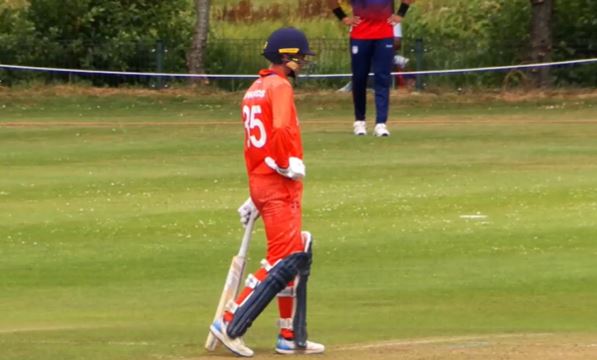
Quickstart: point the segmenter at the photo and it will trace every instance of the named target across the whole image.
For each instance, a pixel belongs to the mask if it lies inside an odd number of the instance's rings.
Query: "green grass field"
[[[329,345],[328,358],[343,346],[389,340],[471,335],[552,333],[597,336],[597,95],[582,93],[528,96],[517,100],[507,96],[482,97],[471,95],[394,95],[389,138],[352,137],[350,96],[332,93],[310,94],[298,92],[297,101],[303,128],[308,175],[305,183],[304,226],[315,235],[315,259],[310,291],[310,336]],[[242,231],[235,210],[248,196],[241,144],[243,132],[238,115],[239,93],[166,93],[70,90],[0,91],[0,350],[2,360],[185,359],[205,356],[202,347],[232,254],[237,250]],[[273,306],[252,327],[246,341],[262,355],[273,352],[276,312]],[[251,246],[250,270],[255,270],[264,253],[264,232],[260,223]]]

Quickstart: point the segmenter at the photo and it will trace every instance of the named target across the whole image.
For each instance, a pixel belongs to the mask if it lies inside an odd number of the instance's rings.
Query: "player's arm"
[[[361,21],[360,17],[354,16],[350,16],[346,14],[341,5],[340,0],[327,0],[328,5],[336,17],[346,25],[349,26],[354,26],[358,25]]]
[[[406,15],[411,4],[412,4],[416,1],[414,0],[402,0],[399,7],[397,12],[388,18],[388,22],[392,24],[393,25],[395,25],[401,22],[402,20]]]
[[[266,164],[282,175],[297,180],[305,176],[305,168],[301,157],[300,150],[296,148],[296,144],[300,136],[297,121],[292,111],[294,100],[293,90],[289,83],[276,86],[270,93],[271,99],[273,120],[272,125],[271,137],[269,145],[270,155],[266,160]]]

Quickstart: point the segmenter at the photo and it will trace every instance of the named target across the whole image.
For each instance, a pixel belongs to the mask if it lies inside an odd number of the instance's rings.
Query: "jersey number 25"
[[[267,140],[267,137],[264,124],[259,118],[259,116],[262,112],[260,105],[254,105],[250,106],[246,105],[243,108],[243,114],[244,126],[247,133],[247,146],[249,147],[253,146],[257,148],[262,148],[265,144]],[[259,133],[259,137],[255,137],[255,132],[253,131],[256,127]]]

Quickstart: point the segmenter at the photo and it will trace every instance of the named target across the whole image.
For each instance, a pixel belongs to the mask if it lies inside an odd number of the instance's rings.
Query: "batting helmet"
[[[315,55],[315,53],[310,50],[308,40],[303,32],[293,27],[285,27],[277,30],[272,33],[265,44],[263,52],[263,56],[274,64],[282,64],[282,57],[284,54],[293,55]]]

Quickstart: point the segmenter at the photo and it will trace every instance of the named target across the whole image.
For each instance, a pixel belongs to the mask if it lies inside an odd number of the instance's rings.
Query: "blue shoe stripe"
[[[276,348],[282,350],[294,350],[294,347],[291,347],[288,343],[288,342],[284,340],[279,338],[276,345]]]

